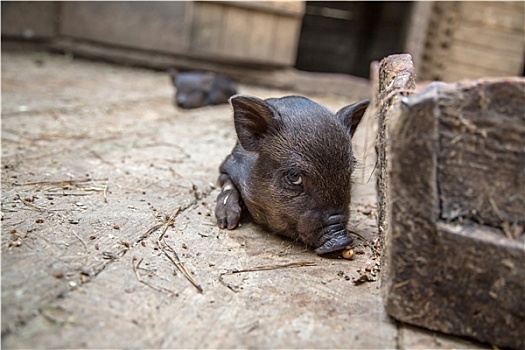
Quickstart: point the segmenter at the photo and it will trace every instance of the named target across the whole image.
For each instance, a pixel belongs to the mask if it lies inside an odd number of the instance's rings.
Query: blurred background
[[[28,45],[37,45],[47,50],[63,52],[75,55],[161,69],[171,66],[189,70],[194,69],[220,71],[235,75],[236,70],[244,68],[237,78],[264,81],[264,77],[251,74],[256,70],[297,70],[305,72],[337,73],[363,78],[369,78],[370,62],[394,53],[409,52],[412,56],[417,70],[418,80],[439,80],[448,81],[493,76],[522,76],[524,72],[524,2],[471,2],[319,1],[270,2],[248,1],[124,2],[18,2],[1,2],[2,44],[4,50],[20,49]]]

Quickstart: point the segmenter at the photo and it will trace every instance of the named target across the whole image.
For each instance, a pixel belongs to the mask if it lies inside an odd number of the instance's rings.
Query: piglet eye
[[[290,170],[287,174],[287,178],[288,180],[291,184],[299,186],[302,185],[303,180],[298,170]]]

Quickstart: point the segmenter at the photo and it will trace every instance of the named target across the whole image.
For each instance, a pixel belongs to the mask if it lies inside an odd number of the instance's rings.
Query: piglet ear
[[[253,97],[237,95],[231,98],[230,101],[233,107],[234,115],[234,122],[239,142],[243,148],[249,151],[258,151],[260,142],[269,131],[275,128],[277,113],[271,105],[260,99]]]
[[[176,78],[179,73],[176,69],[172,68],[168,68],[168,73],[170,76],[171,81],[174,86],[176,86]]]
[[[369,100],[365,100],[358,102],[348,106],[344,107],[335,114],[343,123],[348,130],[352,138],[355,133],[355,131],[363,116],[370,102]]]
[[[202,75],[201,85],[200,83],[202,89],[205,91],[210,91],[211,89],[216,76],[215,75],[215,74],[211,72],[208,72]]]

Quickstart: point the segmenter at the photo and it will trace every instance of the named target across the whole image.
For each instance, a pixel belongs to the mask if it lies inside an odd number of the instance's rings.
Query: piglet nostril
[[[338,222],[324,227],[322,231],[326,234],[330,234],[334,232],[340,231],[345,229],[344,225],[343,224]]]
[[[327,218],[323,223],[322,227],[319,233],[319,244],[323,244],[327,241],[331,239],[331,237],[338,232],[345,231],[346,225],[345,215],[336,214],[338,215],[332,215]]]
[[[342,225],[344,226],[346,221],[345,218],[345,216],[341,214],[337,214],[335,215],[330,215],[325,222],[325,225],[323,226],[332,226],[338,224]]]

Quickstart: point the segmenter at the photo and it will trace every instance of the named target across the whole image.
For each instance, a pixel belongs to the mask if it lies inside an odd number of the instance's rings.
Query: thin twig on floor
[[[108,178],[95,179],[89,178],[81,178],[81,179],[59,180],[40,181],[28,182],[20,184],[18,184],[19,186],[40,185],[46,184],[50,185],[55,184],[53,185],[66,184],[75,184],[87,182],[106,181],[108,181]]]
[[[183,275],[198,291],[202,293],[203,289],[193,277],[187,270],[184,265],[180,260],[174,248],[169,245],[164,238],[164,236],[169,226],[173,225],[175,217],[176,217],[182,208],[178,207],[174,211],[170,217],[164,225],[165,225],[162,232],[157,238],[157,243],[159,248],[164,254],[177,268]],[[167,252],[169,251],[173,254],[171,255]]]
[[[162,240],[164,235],[166,232],[169,226],[174,224],[174,220],[176,216],[177,216],[181,209],[180,207],[177,207],[173,212],[172,214],[166,222],[163,230],[157,240],[158,241]]]
[[[178,296],[178,294],[166,288],[158,286],[155,286],[149,283],[141,278],[138,272],[138,269],[143,260],[142,257],[135,265],[134,261],[135,263],[136,258],[134,257],[133,256],[132,261],[133,270],[138,281],[143,284],[157,291],[167,293],[176,296]]]
[[[232,284],[225,281],[223,277],[227,274],[232,275],[229,273],[224,273],[219,275],[219,282],[226,287],[235,293],[237,293],[241,291],[241,287],[237,285]]]
[[[76,238],[83,244],[85,249],[88,250],[88,247],[85,241],[79,236],[78,237],[77,233],[73,230],[71,231]]]
[[[107,194],[109,185],[106,184],[103,189],[103,191],[104,203],[108,203],[108,201]]]
[[[145,239],[147,238],[154,232],[161,227],[165,225],[165,222],[161,222],[156,224],[151,227],[138,239],[136,243],[140,243],[141,242]]]
[[[161,249],[163,252],[168,258],[179,270],[190,283],[201,293],[203,292],[203,288],[200,285],[187,270],[183,263],[180,260],[175,250],[163,239],[162,243],[163,242],[173,254],[173,257],[168,254],[166,250],[165,250],[163,246]]]
[[[107,196],[108,186],[107,182],[108,178],[95,179],[89,178],[80,178],[82,179],[60,180],[39,181],[27,182],[16,185],[21,186],[25,186],[34,185],[36,191],[40,191],[43,185],[47,185],[51,186],[43,190],[47,196],[86,196],[91,194],[85,193],[65,192],[65,190],[77,190],[87,192],[103,192],[104,202],[108,202]]]
[[[267,265],[261,265],[249,268],[238,270],[233,270],[229,273],[233,274],[247,272],[251,272],[267,270],[272,270],[285,268],[300,267],[312,266],[316,266],[318,265],[314,262],[302,261],[304,262],[297,262],[281,264]]]
[[[28,201],[20,196],[18,193],[16,196],[16,199],[20,200],[23,204],[31,208],[35,209],[39,211],[44,211],[44,209],[33,204]]]
[[[224,276],[247,272],[251,272],[269,270],[298,267],[317,266],[316,262],[303,261],[301,262],[295,262],[282,264],[266,265],[261,265],[239,270],[235,270],[224,272],[219,275],[219,282],[237,294],[242,288],[242,287],[228,283],[223,279]]]
[[[368,242],[368,240],[360,234],[354,231],[350,230],[348,230],[349,232],[350,233],[354,235],[355,235],[361,239],[365,242]]]
[[[181,207],[177,207],[174,212],[168,219],[164,219],[163,221],[156,224],[155,224],[146,231],[136,242],[137,244],[147,238],[154,232],[158,229],[164,226],[163,233],[162,231],[161,236],[163,236],[169,226],[173,226],[174,224],[174,219],[177,214],[182,210]]]
[[[47,196],[53,196],[57,197],[59,196],[63,197],[72,196],[72,197],[77,196],[88,196],[92,194],[88,193],[68,193],[62,192],[64,193],[48,192],[43,193]]]

